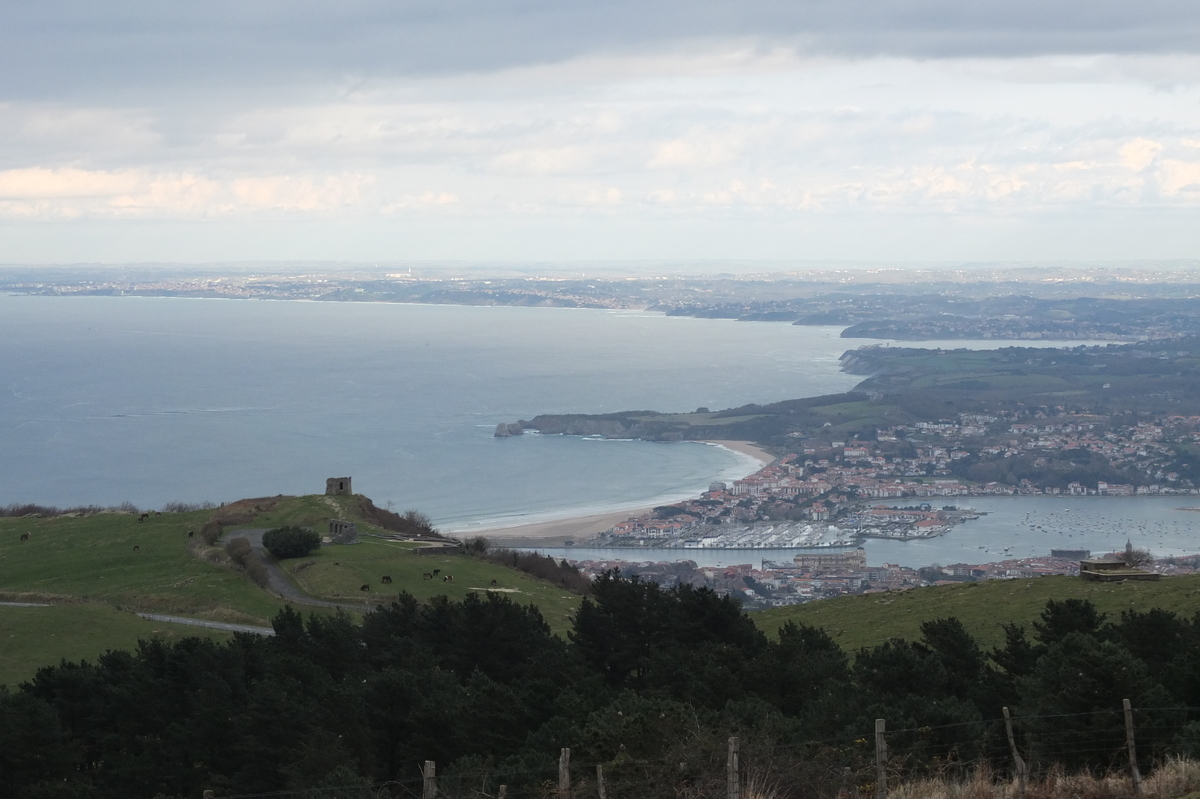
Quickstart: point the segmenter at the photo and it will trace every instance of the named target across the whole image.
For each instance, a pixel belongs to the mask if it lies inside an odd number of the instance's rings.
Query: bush
[[[282,527],[267,531],[263,536],[263,546],[276,557],[280,559],[302,557],[319,548],[321,542],[318,534],[312,531],[297,527]]]
[[[215,546],[223,534],[223,528],[220,523],[213,521],[209,521],[204,524],[200,530],[201,537],[208,546]]]
[[[248,539],[241,537],[231,539],[226,545],[226,550],[232,560],[244,569],[254,582],[261,587],[267,587],[269,580],[267,566],[256,556]]]

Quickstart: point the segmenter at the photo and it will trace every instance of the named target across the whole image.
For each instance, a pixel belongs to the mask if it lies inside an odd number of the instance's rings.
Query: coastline
[[[471,532],[470,536],[484,536],[498,545],[519,547],[528,546],[564,546],[566,541],[576,541],[610,529],[616,524],[629,518],[651,511],[654,506],[578,516],[502,527],[486,528]],[[753,459],[757,464],[745,474],[752,474],[774,461],[775,456],[749,442],[729,440],[706,440],[696,442],[725,449]]]

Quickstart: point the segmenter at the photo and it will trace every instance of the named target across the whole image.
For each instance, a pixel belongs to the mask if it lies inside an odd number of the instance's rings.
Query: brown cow
[[[497,580],[496,579],[492,579],[491,582],[491,586],[497,586],[498,584]]]
[[[423,579],[426,580],[432,580],[434,579],[433,574],[426,572],[427,573],[423,573]]]
[[[140,551],[140,546],[136,545],[133,547],[133,551],[136,552]]]
[[[443,581],[445,582],[449,582],[454,580],[453,576],[448,574],[443,577]]]
[[[366,592],[370,590],[369,585],[370,584],[364,584],[360,587],[360,591]]]
[[[25,541],[30,539],[30,533],[26,532],[21,534],[20,539],[21,541]]]
[[[392,578],[386,575],[381,577],[381,584],[392,584]]]

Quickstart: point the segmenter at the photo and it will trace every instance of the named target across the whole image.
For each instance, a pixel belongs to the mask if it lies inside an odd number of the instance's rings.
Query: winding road
[[[266,551],[262,543],[263,534],[267,532],[267,528],[239,528],[225,533],[219,541],[225,543],[234,538],[246,538],[267,569],[268,575],[268,589],[287,601],[305,605],[357,611],[361,612],[370,609],[366,604],[337,603],[314,598],[301,591],[290,581],[283,570]]]

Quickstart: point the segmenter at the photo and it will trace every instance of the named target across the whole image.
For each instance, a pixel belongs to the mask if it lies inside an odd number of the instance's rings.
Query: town
[[[869,538],[909,539],[934,537],[976,516],[970,509],[944,503],[947,498],[1050,494],[1118,496],[1197,495],[1196,483],[1176,469],[1192,470],[1191,462],[1181,463],[1200,439],[1200,417],[1178,415],[1125,422],[1123,417],[1068,411],[1062,407],[1022,410],[1005,416],[965,412],[952,419],[893,426],[876,432],[874,440],[797,439],[795,449],[756,472],[729,485],[716,481],[698,498],[655,508],[653,512],[630,518],[587,542],[589,546],[719,549],[806,548],[847,547]],[[1031,476],[1012,478],[1013,469]]]
[[[1091,556],[1088,550],[1052,550],[1050,555],[979,564],[958,563],[942,567],[910,568],[894,564],[867,566],[865,550],[858,549],[833,553],[798,553],[790,564],[763,560],[757,567],[751,564],[703,567],[690,560],[663,562],[607,560],[571,561],[584,575],[593,578],[610,570],[668,587],[683,584],[712,589],[720,594],[736,596],[749,610],[800,604],[848,594],[879,594],[928,586],[988,580],[1026,579],[1054,575],[1078,576],[1080,561]],[[1200,554],[1163,559],[1144,568],[1167,577],[1200,572]],[[1120,553],[1106,553],[1105,558],[1118,557]]]

